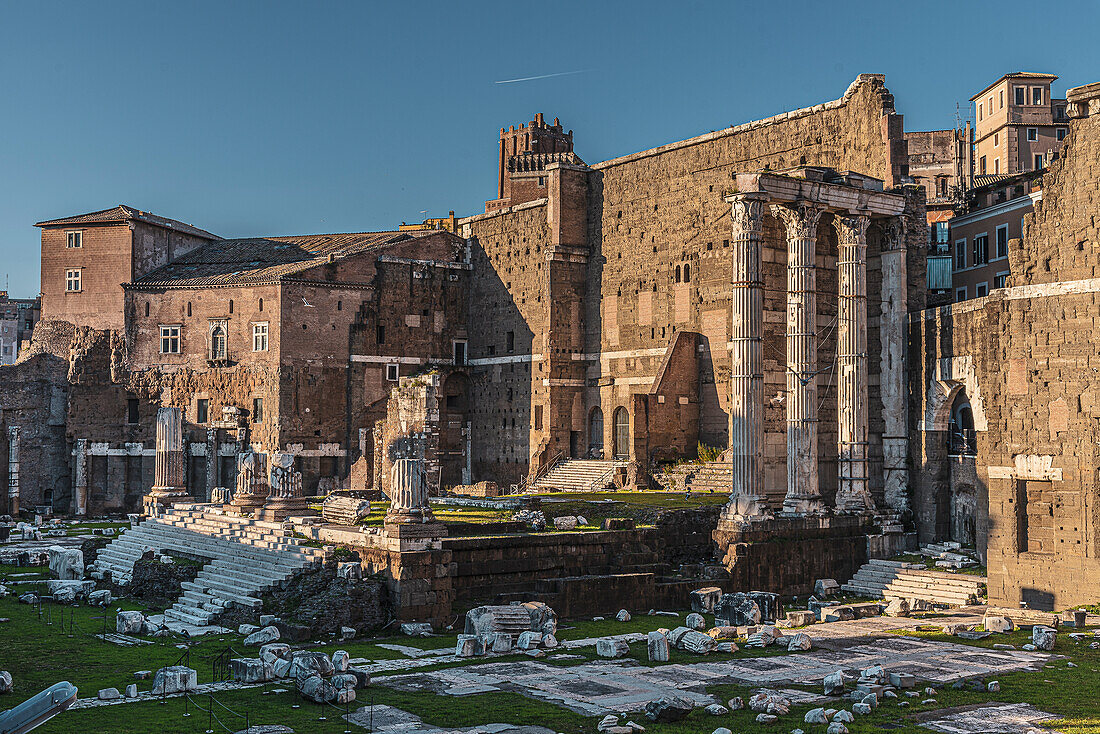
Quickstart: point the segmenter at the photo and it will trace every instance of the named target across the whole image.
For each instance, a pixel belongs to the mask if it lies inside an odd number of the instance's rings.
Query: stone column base
[[[153,487],[148,494],[144,495],[142,499],[142,505],[144,514],[152,516],[160,515],[167,509],[179,502],[192,502],[193,500],[184,489],[171,487]]]
[[[740,495],[731,498],[730,502],[724,507],[719,520],[719,528],[735,531],[743,525],[771,519],[773,513],[765,506],[763,497],[755,496]]]
[[[257,515],[263,507],[267,500],[267,496],[261,496],[245,494],[235,496],[231,502],[227,506],[228,511],[240,514],[250,514]]]
[[[309,508],[307,500],[303,497],[295,498],[270,498],[257,514],[258,518],[266,521],[281,522],[289,515],[308,515],[313,514]]]
[[[805,499],[791,498],[786,498],[781,511],[782,516],[795,517],[822,517],[828,515],[829,511],[822,498]]]

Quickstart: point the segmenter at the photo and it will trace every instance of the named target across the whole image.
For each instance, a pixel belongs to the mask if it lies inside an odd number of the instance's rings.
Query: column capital
[[[838,235],[838,239],[842,243],[862,242],[866,240],[866,235],[871,220],[869,212],[851,212],[849,213],[835,215],[833,223]]]
[[[822,205],[809,201],[797,201],[789,204],[771,204],[770,209],[772,214],[784,224],[789,239],[816,239],[818,222],[826,210]]]
[[[885,233],[885,237],[882,248],[883,251],[906,250],[906,239],[908,231],[908,221],[902,216],[894,216],[884,221],[883,226]]]
[[[735,227],[744,231],[761,230],[768,197],[765,193],[758,192],[751,192],[747,193],[732,194],[724,198],[731,206],[731,215]]]

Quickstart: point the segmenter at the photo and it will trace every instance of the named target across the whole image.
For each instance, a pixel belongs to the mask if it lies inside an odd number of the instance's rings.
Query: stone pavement
[[[921,722],[921,726],[945,734],[1016,734],[1027,731],[1030,727],[1037,727],[1044,721],[1055,720],[1062,717],[1037,710],[1029,704],[1018,703],[1014,704],[986,704],[968,707],[962,707],[948,711],[938,711],[927,716],[934,717]],[[1058,734],[1057,730],[1041,729],[1045,734]]]
[[[377,683],[405,691],[423,691],[456,696],[507,690],[557,704],[588,716],[641,709],[646,702],[662,696],[679,695],[701,705],[718,702],[704,692],[707,685],[734,683],[749,686],[818,685],[826,675],[838,669],[853,671],[880,664],[890,671],[910,673],[919,679],[937,685],[968,677],[993,675],[1035,667],[1051,657],[1043,653],[992,650],[893,635],[883,639],[867,639],[829,649],[767,657],[700,658],[698,662],[648,667],[631,660],[595,661],[567,668],[550,666],[536,661],[502,662],[428,672],[393,675],[378,678]]]
[[[400,709],[384,705],[361,707],[346,718],[351,723],[380,734],[501,734],[505,732],[509,734],[554,734],[553,730],[535,726],[520,726],[509,724],[485,724],[467,728],[453,728],[444,729],[425,723],[418,717]]]

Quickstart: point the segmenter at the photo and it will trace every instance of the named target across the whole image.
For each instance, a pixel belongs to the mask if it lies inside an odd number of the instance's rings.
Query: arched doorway
[[[970,456],[976,455],[976,433],[973,412],[965,390],[960,388],[953,402],[948,427],[949,455]]]
[[[618,407],[614,413],[613,456],[616,459],[628,459],[630,454],[629,438],[630,434],[629,424],[630,422],[629,413],[625,407]]]
[[[592,458],[602,458],[603,452],[603,435],[604,427],[602,409],[598,406],[591,408],[589,416],[589,444],[588,455]]]
[[[454,372],[447,376],[442,385],[440,405],[440,432],[439,447],[440,487],[447,487],[469,483],[469,439],[468,406],[469,378],[463,372]]]
[[[976,544],[976,528],[977,496],[974,486],[967,484],[952,487],[951,496],[950,539],[970,548]]]

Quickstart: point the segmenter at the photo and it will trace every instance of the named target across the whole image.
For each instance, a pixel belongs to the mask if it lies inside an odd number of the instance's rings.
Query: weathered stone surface
[[[849,730],[843,722],[835,720],[830,723],[826,730],[826,734],[849,734]]]
[[[680,638],[676,648],[696,654],[708,654],[716,649],[717,643],[715,639],[708,635],[694,630],[690,630]]]
[[[88,596],[88,602],[93,605],[106,607],[111,604],[112,599],[111,592],[107,589],[92,591]]]
[[[1032,643],[1037,650],[1049,651],[1054,649],[1057,634],[1055,629],[1046,626],[1036,625],[1032,631]]]
[[[9,671],[0,671],[0,694],[7,693],[11,691],[13,684],[13,678]]]
[[[692,591],[689,595],[690,604],[693,611],[700,614],[709,613],[713,613],[716,605],[722,595],[722,590],[718,587],[705,587]]]
[[[839,710],[832,718],[832,722],[849,723],[854,722],[855,718],[851,712],[845,710]]]
[[[531,607],[523,605],[489,605],[474,608],[468,611],[466,616],[464,633],[478,635],[482,637],[489,637],[496,632],[507,632],[517,637],[523,631],[541,629],[535,626]]]
[[[820,707],[809,710],[804,717],[804,723],[815,724],[827,724],[829,721],[825,714],[825,709]]]
[[[476,635],[466,634],[459,634],[456,645],[455,655],[459,657],[472,657],[484,654],[484,647],[482,643],[481,638]]]
[[[120,634],[134,635],[141,634],[146,622],[144,615],[140,612],[136,611],[119,611],[116,616],[116,632]]]
[[[784,616],[783,608],[779,595],[771,592],[751,591],[747,594],[752,601],[756,603],[761,613],[761,621],[764,621],[773,623]]]
[[[512,651],[514,644],[513,642],[515,638],[510,634],[506,632],[496,632],[492,634],[491,643],[491,650],[495,653],[507,653]]]
[[[804,633],[797,633],[787,639],[787,646],[789,651],[809,651],[812,647],[812,641],[810,637]]]
[[[155,694],[169,694],[196,690],[198,685],[196,671],[185,666],[169,666],[157,670],[154,676],[152,691]]]
[[[861,715],[869,715],[872,711],[872,707],[869,705],[861,702],[853,705],[852,710],[854,714]]]
[[[574,516],[561,516],[553,518],[553,523],[556,529],[561,530],[572,530],[576,528],[578,524],[578,519]]]
[[[690,700],[677,697],[663,697],[646,704],[645,709],[646,715],[650,720],[660,723],[667,723],[679,721],[687,717],[695,706]]]
[[[762,614],[759,606],[749,595],[742,592],[722,595],[715,606],[714,612],[716,623],[720,626],[739,626],[759,624],[762,620]]]
[[[910,607],[909,602],[905,599],[899,598],[895,598],[889,600],[884,610],[884,615],[895,617],[908,617],[910,613]]]
[[[117,688],[110,688],[99,689],[97,696],[99,700],[115,700],[122,697]]]
[[[790,627],[798,627],[807,626],[813,624],[817,621],[816,617],[812,611],[804,610],[797,611],[788,611],[785,616]]]
[[[257,683],[271,680],[275,677],[272,664],[257,658],[233,658],[230,662],[232,676],[234,680],[244,683]]]
[[[49,568],[60,580],[79,580],[84,578],[84,561],[83,552],[78,548],[69,548],[58,546],[52,546],[48,549],[49,559]]]
[[[403,623],[400,627],[402,635],[417,637],[431,637],[433,633],[431,625],[427,623]]]
[[[339,673],[345,672],[348,669],[350,661],[350,656],[348,652],[344,650],[337,650],[332,653],[331,659],[335,671]]]
[[[602,638],[597,640],[596,647],[596,652],[600,657],[609,658],[618,658],[623,657],[629,653],[629,646],[625,641],[609,638]]]
[[[525,631],[519,635],[516,643],[516,647],[521,650],[528,650],[537,649],[541,644],[543,636],[541,632],[531,631]]]
[[[716,640],[732,640],[738,638],[737,628],[730,626],[719,626],[707,630],[707,634]]]
[[[692,630],[686,627],[678,626],[666,634],[672,647],[678,647],[679,644],[682,637]]]
[[[826,578],[824,579],[819,579],[815,581],[814,592],[814,596],[825,598],[836,595],[840,592],[840,586],[835,579]]]
[[[616,620],[620,622],[627,622],[631,620],[631,616],[629,612],[625,609],[621,609],[616,615]]]
[[[333,702],[337,699],[338,689],[331,682],[316,674],[298,677],[298,688],[302,695],[311,700],[318,703]]]
[[[705,707],[704,710],[707,714],[714,716],[721,716],[729,713],[729,709],[723,705],[715,703],[717,704],[711,704]]]
[[[238,626],[238,634],[246,636],[250,635],[261,628],[257,625],[247,623],[243,623]]]
[[[791,705],[791,701],[777,692],[765,690],[753,695],[748,702],[749,709],[755,711],[765,712],[769,714],[784,715],[789,712]]]
[[[706,630],[706,622],[703,616],[698,613],[690,613],[685,620],[685,626],[692,630],[701,631]]]
[[[1006,617],[1002,616],[986,616],[983,620],[983,625],[987,631],[1006,634],[1013,631],[1015,627],[1014,623]]]
[[[266,663],[272,664],[278,659],[290,660],[291,653],[291,649],[288,644],[280,642],[266,643],[259,649],[259,658]]]
[[[824,694],[832,696],[842,695],[844,691],[844,675],[842,670],[838,670],[826,676],[823,681]]]
[[[658,631],[650,631],[647,636],[647,648],[649,661],[666,662],[670,659],[670,648],[669,641],[666,635]]]
[[[125,687],[124,696],[127,698],[137,698],[138,695],[137,686],[136,684],[129,684]]]
[[[244,639],[243,644],[247,646],[262,645],[280,640],[280,630],[274,626],[268,626],[254,632],[249,635]]]
[[[323,652],[311,650],[296,650],[291,653],[292,666],[291,671],[292,676],[300,679],[312,675],[329,676],[336,671],[330,658]]]

